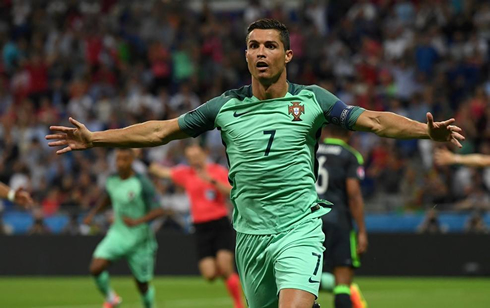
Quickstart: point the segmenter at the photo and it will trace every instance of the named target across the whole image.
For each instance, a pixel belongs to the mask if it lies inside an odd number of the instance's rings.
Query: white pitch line
[[[212,304],[220,306],[229,305],[231,300],[227,297],[223,297],[221,298],[207,298],[195,299],[173,300],[169,300],[165,301],[157,302],[157,306],[160,308],[173,307],[189,307],[190,304],[193,307],[199,307],[203,305],[207,305]],[[89,304],[91,305],[72,305],[42,306],[30,307],[33,308],[99,308],[100,305]],[[141,304],[139,303],[126,303],[124,302],[120,305],[125,308],[139,308]]]

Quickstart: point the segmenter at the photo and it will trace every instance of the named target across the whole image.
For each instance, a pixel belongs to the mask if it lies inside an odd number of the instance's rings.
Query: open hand
[[[444,142],[450,142],[457,146],[461,148],[462,146],[460,142],[461,141],[465,140],[465,137],[461,135],[462,129],[457,126],[451,124],[455,122],[454,118],[445,121],[439,122],[434,122],[433,114],[432,116],[431,112],[427,113],[427,117],[428,133],[431,139],[435,141]]]
[[[57,155],[66,153],[73,150],[82,150],[90,148],[93,146],[92,141],[92,133],[81,123],[70,117],[69,120],[75,127],[75,128],[60,126],[50,126],[50,130],[55,131],[61,133],[47,135],[46,138],[48,140],[56,140],[47,144],[52,147],[57,146],[66,146],[60,150],[56,151]]]

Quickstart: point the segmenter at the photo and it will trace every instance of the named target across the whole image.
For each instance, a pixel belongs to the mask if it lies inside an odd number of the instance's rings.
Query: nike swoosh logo
[[[311,283],[319,283],[319,281],[313,280],[312,279],[310,276],[309,281]]]
[[[236,110],[233,115],[235,116],[233,117],[239,117],[252,111],[243,112],[241,113],[237,113]]]

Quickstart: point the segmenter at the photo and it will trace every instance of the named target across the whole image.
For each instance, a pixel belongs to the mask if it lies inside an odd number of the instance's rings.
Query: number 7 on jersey
[[[265,152],[264,156],[268,156],[271,149],[271,148],[274,138],[276,131],[277,130],[268,130],[264,131],[264,134],[269,134],[271,135],[266,149]]]

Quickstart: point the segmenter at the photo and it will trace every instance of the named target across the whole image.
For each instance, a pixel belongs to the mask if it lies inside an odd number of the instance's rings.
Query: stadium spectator
[[[172,118],[221,93],[225,89],[238,87],[249,82],[246,66],[241,62],[244,38],[243,25],[259,17],[272,16],[281,18],[291,29],[291,40],[295,56],[288,71],[290,82],[304,83],[312,81],[327,85],[346,103],[395,112],[402,110],[416,113],[426,107],[438,118],[457,113],[458,124],[463,126],[467,139],[463,154],[478,151],[480,144],[489,141],[490,108],[481,109],[488,104],[490,89],[488,42],[490,38],[490,5],[484,1],[471,1],[462,6],[460,1],[441,2],[413,1],[313,1],[297,8],[289,6],[271,7],[260,1],[243,1],[245,14],[215,10],[209,3],[201,10],[190,6],[187,1],[157,1],[144,5],[123,1],[111,1],[111,5],[92,5],[86,0],[44,6],[33,0],[5,4],[6,13],[0,22],[0,180],[6,183],[20,180],[29,184],[32,195],[44,198],[67,177],[73,177],[75,183],[84,172],[100,180],[111,169],[104,156],[82,155],[93,167],[81,166],[77,156],[54,161],[44,141],[37,145],[33,139],[45,136],[47,126],[71,115],[93,127],[116,128],[144,120]],[[410,146],[414,153],[404,158],[415,170],[417,187],[421,187],[424,175],[432,169],[431,159],[420,146],[426,140],[421,140]],[[359,148],[366,160],[366,170],[368,174],[381,148],[390,152],[390,145],[379,141],[377,137],[363,134]],[[377,196],[384,193],[379,178],[369,178],[362,183],[364,191],[370,191],[365,201],[367,212],[383,209],[376,204]],[[461,180],[470,179],[460,167],[448,169],[447,178],[457,178],[447,201],[454,204],[465,197],[464,189],[457,187]],[[214,161],[226,165],[226,158],[218,136],[211,133],[206,139]],[[92,193],[99,186],[95,181],[81,191],[80,211],[94,205]],[[182,146],[176,143],[166,148],[166,161],[178,164]],[[183,110],[175,111],[170,103],[171,98],[178,98],[186,84],[192,94],[185,104],[181,98],[175,106]],[[130,103],[135,93],[134,80],[139,88],[137,105],[143,105],[133,113]],[[151,150],[143,150],[142,157],[149,162],[156,161]],[[222,53],[215,52],[220,41]],[[167,192],[171,194],[174,188],[169,184]],[[27,167],[18,173],[20,164]],[[408,168],[400,173],[404,179]]]

